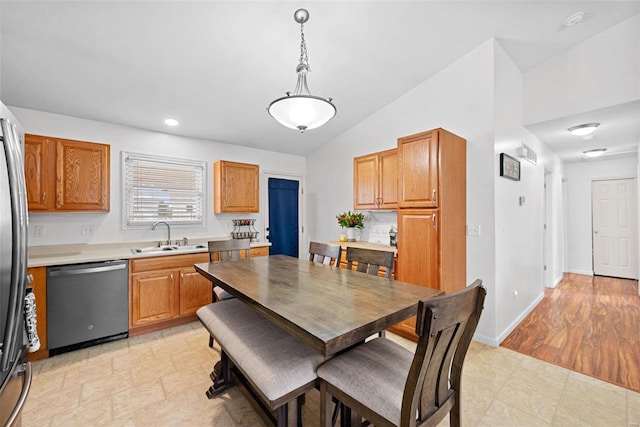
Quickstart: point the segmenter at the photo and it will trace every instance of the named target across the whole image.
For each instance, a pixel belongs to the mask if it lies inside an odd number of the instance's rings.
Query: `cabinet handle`
[[[432,217],[432,227],[435,228],[436,228],[436,214],[434,213]]]
[[[180,281],[183,282],[184,282],[184,272],[181,271],[180,274]]]
[[[57,207],[61,207],[62,206],[61,197],[61,193],[58,192],[57,195]]]
[[[170,286],[173,287],[174,283],[174,274],[171,274],[170,277]]]
[[[383,198],[381,197],[377,198],[379,199],[378,205],[381,206],[383,203]]]
[[[432,201],[435,205],[436,201],[436,191],[435,187],[432,191]]]
[[[42,195],[42,201],[45,206],[46,204],[46,192],[43,192]]]

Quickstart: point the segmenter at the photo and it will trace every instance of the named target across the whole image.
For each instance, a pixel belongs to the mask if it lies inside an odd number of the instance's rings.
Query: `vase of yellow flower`
[[[364,214],[348,211],[340,214],[336,216],[339,225],[343,228],[347,228],[347,241],[351,242],[355,241],[355,229],[357,228],[362,229],[364,226],[363,222],[364,220]]]

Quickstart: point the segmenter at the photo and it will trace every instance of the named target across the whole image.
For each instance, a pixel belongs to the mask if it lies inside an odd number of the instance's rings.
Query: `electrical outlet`
[[[81,228],[81,235],[87,235],[91,236],[95,235],[95,225],[82,225]]]
[[[35,225],[34,228],[34,237],[36,238],[40,238],[44,237],[44,226],[42,225]]]
[[[480,225],[467,225],[467,235],[470,236],[480,236],[481,232]]]

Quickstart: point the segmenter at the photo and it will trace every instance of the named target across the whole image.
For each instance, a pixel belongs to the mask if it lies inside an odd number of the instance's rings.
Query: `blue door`
[[[270,255],[282,254],[291,256],[298,257],[299,249],[298,245],[299,239],[299,221],[298,216],[299,194],[299,182],[295,180],[291,180],[275,178],[268,178],[269,227],[269,239],[272,245],[269,251]]]

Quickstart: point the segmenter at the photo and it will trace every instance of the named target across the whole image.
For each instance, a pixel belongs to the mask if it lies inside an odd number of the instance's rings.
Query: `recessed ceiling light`
[[[605,148],[600,148],[596,149],[593,149],[585,151],[583,151],[583,154],[587,157],[597,157],[602,155],[607,149]]]
[[[565,19],[563,25],[567,27],[570,27],[582,22],[584,16],[584,12],[576,12]]]
[[[164,123],[169,126],[176,126],[180,123],[175,119],[169,118],[167,119],[165,119]]]
[[[601,123],[586,123],[588,124],[584,124],[578,125],[568,128],[568,131],[575,135],[580,136],[584,136],[589,134],[595,131],[600,124]]]

